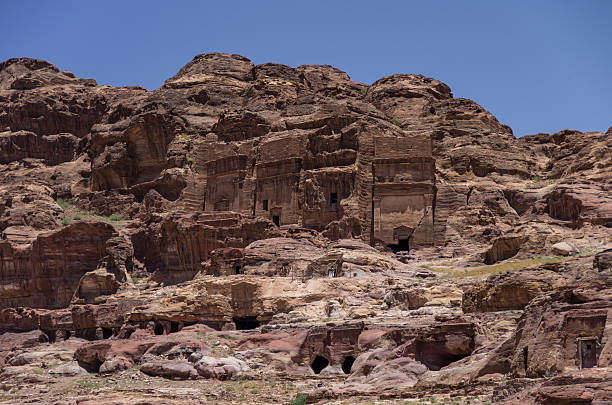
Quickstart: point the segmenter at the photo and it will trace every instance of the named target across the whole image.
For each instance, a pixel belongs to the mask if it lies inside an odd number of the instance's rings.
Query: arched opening
[[[260,321],[256,319],[258,318],[255,316],[250,316],[246,317],[234,317],[233,320],[235,324],[237,330],[248,330],[255,329],[261,325]]]
[[[108,339],[113,336],[113,332],[111,328],[102,328],[102,335],[103,339]]]
[[[318,374],[329,365],[329,362],[325,357],[321,356],[316,356],[311,365],[311,367],[315,374]]]
[[[342,371],[346,374],[350,374],[352,367],[355,361],[355,358],[352,356],[347,356],[344,360],[342,366]]]
[[[154,334],[157,335],[163,335],[164,333],[164,328],[162,324],[157,323],[155,326],[154,330]]]

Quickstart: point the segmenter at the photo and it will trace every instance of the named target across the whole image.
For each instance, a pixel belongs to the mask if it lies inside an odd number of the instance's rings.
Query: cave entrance
[[[174,321],[171,321],[170,326],[170,333],[174,333],[179,332],[179,323]]]
[[[580,368],[591,368],[596,367],[597,363],[597,339],[593,338],[583,338],[578,340],[578,353]]]
[[[321,356],[316,356],[311,365],[311,367],[315,374],[318,374],[329,365],[329,362],[325,357]]]
[[[246,317],[234,317],[233,320],[236,326],[237,331],[238,330],[250,330],[258,328],[261,324],[261,323],[257,318],[256,316],[248,316]]]
[[[272,220],[275,225],[279,227],[280,225],[280,216],[278,215],[273,215]]]
[[[473,350],[471,347],[463,353],[459,352],[450,352],[444,348],[445,346],[444,342],[427,342],[417,341],[415,345],[415,359],[425,365],[430,370],[437,371],[446,366],[470,355]]]
[[[350,374],[353,365],[355,361],[355,358],[352,356],[347,356],[344,360],[342,364],[342,371],[346,374]]]
[[[239,265],[235,265],[234,268],[234,274],[238,275],[241,274],[241,266]]]
[[[113,330],[110,328],[102,328],[102,335],[103,339],[109,339],[113,334]]]
[[[156,323],[154,329],[154,334],[157,335],[163,335],[164,333],[164,328],[162,324],[158,323]]]

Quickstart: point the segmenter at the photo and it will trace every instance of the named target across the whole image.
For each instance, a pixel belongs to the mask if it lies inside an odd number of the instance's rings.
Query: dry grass
[[[67,226],[75,222],[82,221],[96,221],[105,222],[111,225],[118,230],[126,226],[130,221],[129,219],[125,219],[119,214],[114,214],[107,216],[100,215],[93,211],[82,210],[71,203],[70,201],[59,199],[55,202],[64,210],[64,217],[62,220],[62,225]]]

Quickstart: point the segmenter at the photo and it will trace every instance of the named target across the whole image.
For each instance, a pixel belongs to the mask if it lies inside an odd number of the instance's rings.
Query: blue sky
[[[589,131],[605,131],[612,123],[612,0],[446,1],[330,1],[166,1],[49,1],[3,0],[0,5],[0,60],[24,56],[45,59],[81,77],[90,77],[105,85],[141,85],[150,89],[157,88],[197,54],[216,51],[238,53],[257,63],[273,62],[296,66],[303,64],[330,64],[347,72],[353,80],[369,83],[392,73],[418,73],[439,79],[451,87],[455,96],[473,99],[513,128],[516,136],[540,132],[554,132],[567,128]]]

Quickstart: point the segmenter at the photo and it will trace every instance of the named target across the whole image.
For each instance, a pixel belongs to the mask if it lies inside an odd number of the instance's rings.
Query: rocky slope
[[[347,74],[330,66],[255,65],[238,54],[199,54],[158,90],[103,86],[36,59],[11,59],[0,64],[0,399],[13,403],[40,398],[49,403],[131,403],[144,396],[147,403],[233,403],[254,398],[269,403],[300,401],[317,402],[418,400],[422,403],[446,401],[597,404],[612,400],[612,275],[610,253],[612,230],[612,128],[605,133],[562,132],[514,138],[512,130],[472,100],[454,98],[450,88],[437,80],[410,74],[391,75],[368,85],[352,81]],[[212,378],[221,381],[213,387],[204,382]]]

